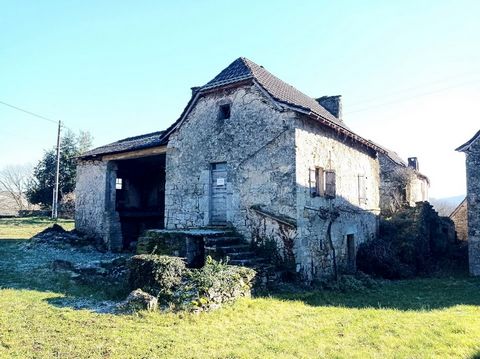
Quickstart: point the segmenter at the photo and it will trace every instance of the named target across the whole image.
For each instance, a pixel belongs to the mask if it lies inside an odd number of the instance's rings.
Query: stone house
[[[458,151],[466,153],[467,197],[466,195],[468,219],[468,235],[469,263],[470,273],[473,275],[480,275],[480,130],[469,141],[456,149]]]
[[[417,202],[423,202],[428,201],[428,195],[430,184],[428,177],[422,174],[419,170],[419,163],[417,157],[412,157],[408,158],[408,163],[403,160],[397,153],[383,146],[377,145],[385,151],[379,152],[380,174],[380,207],[383,216],[389,217],[401,208],[408,206],[413,208]]]
[[[110,250],[117,251],[128,248],[145,228],[180,229],[214,227],[231,227],[245,239],[282,260],[307,279],[311,279],[354,269],[357,245],[376,236],[380,208],[380,168],[379,155],[389,155],[386,150],[353,132],[342,120],[340,96],[311,98],[276,77],[262,67],[245,58],[238,58],[204,86],[192,88],[192,96],[178,120],[166,130],[129,138],[89,151],[79,159],[76,192],[76,228],[103,241]]]

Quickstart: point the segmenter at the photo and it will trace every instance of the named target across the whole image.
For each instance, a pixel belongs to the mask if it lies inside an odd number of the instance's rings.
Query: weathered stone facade
[[[456,232],[457,240],[462,241],[467,241],[468,237],[468,212],[467,197],[461,203],[452,213],[449,217],[454,223]]]
[[[257,205],[265,206],[270,212],[295,218],[295,160],[294,113],[290,111],[279,112],[269,100],[254,86],[234,88],[227,92],[213,93],[200,99],[187,117],[182,125],[169,139],[167,154],[165,194],[166,198],[165,223],[167,229],[209,226],[210,222],[210,173],[212,164],[225,162],[227,166],[226,189],[226,210],[227,222],[233,226],[247,238],[251,238],[251,226],[249,212],[250,207]],[[231,103],[231,115],[230,119],[218,120],[219,103]]]
[[[468,223],[468,237],[469,259],[469,264],[470,274],[477,276],[480,275],[480,130],[472,139],[462,146],[457,149],[457,151],[461,151],[466,153],[466,167],[467,189]]]
[[[206,226],[210,224],[210,170],[212,163],[225,162],[227,166],[227,221],[248,240],[257,239],[263,235],[276,242],[278,252],[285,257],[294,256],[295,268],[305,279],[333,274],[334,266],[339,270],[347,270],[347,235],[354,241],[354,257],[357,245],[374,237],[377,229],[376,216],[379,212],[379,166],[375,151],[345,139],[327,127],[300,116],[291,111],[281,111],[255,86],[245,86],[227,91],[211,94],[200,99],[180,127],[170,137],[167,154],[166,207],[166,229],[185,228]],[[337,198],[311,197],[310,172],[317,167],[335,170]],[[221,103],[231,103],[231,118],[218,121],[218,108]],[[297,231],[285,227],[278,218],[286,218],[296,223]],[[340,214],[330,223],[330,218],[323,218],[329,211]],[[273,215],[268,218],[259,214],[255,207]],[[359,193],[359,180],[365,188]],[[319,208],[328,209],[320,214]],[[292,258],[284,258],[288,263]],[[327,242],[327,230],[330,238]]]
[[[359,244],[375,237],[377,229],[377,216],[379,212],[379,165],[375,151],[343,138],[332,130],[305,118],[298,121],[296,131],[296,198],[298,234],[295,244],[297,267],[304,277],[311,278],[333,274],[337,270],[344,271],[353,270],[349,267],[348,238],[353,241],[354,257]],[[316,168],[321,168],[325,171],[334,170],[336,179],[336,194],[334,198],[318,195],[312,195],[312,170]],[[354,266],[355,258],[350,258],[352,262]]]
[[[75,226],[78,231],[82,232],[98,241],[110,250],[117,251],[121,250],[122,244],[122,235],[118,213],[115,209],[115,191],[116,167],[114,163],[107,161],[79,161],[77,168],[75,218]]]

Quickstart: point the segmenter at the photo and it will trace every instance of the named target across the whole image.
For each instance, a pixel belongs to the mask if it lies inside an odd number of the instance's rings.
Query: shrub
[[[188,271],[183,260],[178,257],[163,256],[143,254],[144,255],[136,255],[131,258],[128,263],[129,273],[129,285],[131,289],[135,289],[139,288],[146,292],[161,298],[169,298],[181,283],[183,275]]]
[[[228,265],[222,262],[218,262],[207,256],[205,266],[200,269],[191,270],[187,273],[182,290],[177,293],[177,304],[185,309],[196,311],[200,311],[214,309],[225,303],[230,303],[241,297],[249,296],[252,285],[252,281],[256,273],[253,269],[242,267]]]
[[[414,275],[414,270],[408,265],[401,262],[399,256],[391,242],[381,239],[377,239],[360,244],[357,254],[357,269],[368,274],[389,279],[398,279],[409,278]]]

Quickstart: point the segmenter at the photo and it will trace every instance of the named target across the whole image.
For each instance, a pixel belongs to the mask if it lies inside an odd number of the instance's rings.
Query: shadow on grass
[[[124,287],[103,282],[82,283],[72,278],[71,272],[56,272],[51,269],[51,261],[57,258],[45,257],[39,260],[38,257],[46,255],[42,251],[45,247],[28,250],[23,249],[24,240],[0,240],[0,284],[0,289],[6,289],[31,290],[58,294],[58,296],[46,299],[49,304],[63,308],[68,307],[74,309],[88,309],[100,313],[108,313],[113,305],[125,298],[128,293]]]
[[[463,276],[430,278],[385,282],[374,288],[369,290],[343,292],[330,290],[316,290],[302,287],[286,286],[262,296],[287,301],[300,301],[310,306],[324,306],[330,307],[395,309],[405,311],[425,311],[449,308],[459,305],[471,305],[480,306],[480,279]],[[49,303],[58,307],[69,307],[75,309],[90,309],[101,313],[112,302],[116,302],[125,298],[128,292],[125,288],[112,286],[108,283],[97,283],[83,284],[71,278],[68,273],[54,272],[49,267],[49,261],[55,258],[39,261],[35,258],[42,254],[39,249],[35,250],[22,250],[21,245],[24,241],[0,240],[0,288],[24,289],[58,293],[58,297],[48,299]],[[32,265],[29,261],[34,261]]]
[[[463,276],[454,276],[456,277],[427,278],[393,281],[386,281],[374,288],[357,291],[350,291],[344,292],[329,290],[308,290],[290,287],[267,294],[270,297],[287,301],[300,301],[311,306],[320,306],[341,307],[363,309],[367,308],[390,309],[405,311],[424,311],[444,309],[460,305],[471,305],[480,306],[480,279]]]

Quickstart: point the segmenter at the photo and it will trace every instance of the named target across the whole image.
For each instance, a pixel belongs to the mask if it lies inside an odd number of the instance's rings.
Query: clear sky
[[[63,122],[71,129],[91,131],[96,146],[130,136],[164,129],[179,117],[190,96],[190,87],[206,83],[237,57],[245,56],[312,97],[342,94],[344,108],[344,120],[356,132],[396,151],[403,157],[418,156],[422,171],[432,179],[431,196],[444,198],[465,193],[464,155],[453,151],[456,147],[467,141],[480,127],[480,1],[417,0],[379,1],[120,1],[0,1],[0,100]],[[43,150],[55,145],[56,125],[0,105],[0,165],[38,161]]]

